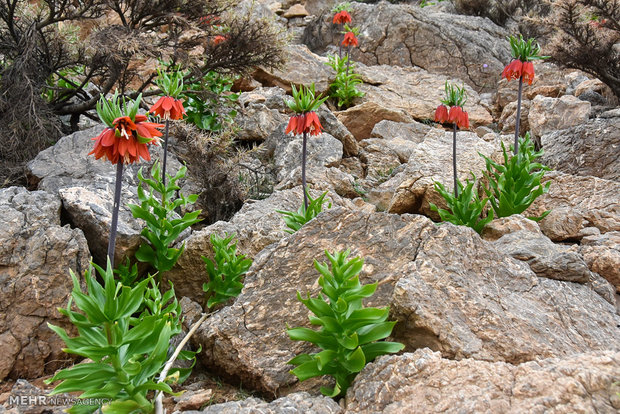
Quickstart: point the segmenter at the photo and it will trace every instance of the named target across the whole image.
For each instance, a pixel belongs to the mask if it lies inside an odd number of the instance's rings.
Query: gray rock
[[[53,146],[41,152],[27,167],[32,180],[38,182],[38,189],[59,195],[73,225],[83,230],[94,258],[98,263],[105,263],[112,214],[116,172],[116,166],[88,154],[93,148],[92,138],[97,137],[103,128],[102,124],[98,126],[63,137]],[[144,167],[144,171],[147,176],[152,162],[124,166],[118,230],[114,262],[118,263],[137,249],[140,243],[141,222],[133,218],[127,204],[131,203],[138,204],[137,193],[138,180],[137,175],[139,168]],[[168,154],[168,173],[176,172],[181,165],[172,154]],[[151,146],[151,156],[154,161],[162,156],[161,147]],[[195,185],[188,186],[181,182],[182,190],[186,195],[190,194]],[[172,139],[169,144],[174,145]]]
[[[470,229],[451,225],[437,226],[423,216],[364,212],[334,208],[318,216],[296,233],[265,249],[259,254],[245,280],[245,288],[233,304],[215,314],[199,328],[194,337],[195,345],[202,345],[201,361],[216,372],[235,377],[252,388],[272,393],[313,389],[326,383],[320,379],[297,384],[285,362],[301,352],[315,352],[314,348],[306,343],[292,342],[285,333],[284,326],[309,326],[307,309],[296,300],[296,292],[316,294],[318,274],[312,265],[313,260],[323,261],[323,251],[352,249],[352,255],[361,255],[366,261],[360,277],[362,283],[378,282],[377,293],[366,302],[368,306],[389,306],[398,322],[392,336],[412,350],[426,346],[442,351],[449,358],[474,358],[495,361],[521,362],[545,357],[570,355],[595,349],[616,349],[620,341],[616,326],[620,319],[612,305],[603,299],[588,286],[537,277],[526,265],[500,252]]]
[[[620,353],[607,351],[591,352],[563,358],[552,358],[515,365],[499,362],[480,361],[471,359],[456,361],[442,358],[440,353],[422,349],[412,353],[382,357],[365,368],[358,376],[346,394],[347,413],[489,413],[493,414],[551,412],[560,414],[585,413],[615,413],[620,409],[619,386],[614,382],[620,367]]]
[[[576,252],[572,251],[566,246],[556,245],[548,238],[540,233],[535,233],[527,231],[517,231],[503,236],[493,243],[499,250],[513,257],[518,260],[526,262],[534,272],[540,277],[579,283],[588,283],[591,279],[591,273],[583,257]]]
[[[589,176],[585,177],[566,174],[559,172],[552,172],[545,175],[544,181],[552,180],[549,192],[539,197],[523,215],[530,216],[538,216],[547,210],[551,210],[550,214],[538,224],[545,235],[554,241],[577,241],[591,232],[592,227],[598,228],[601,233],[612,231],[620,231],[620,183]]]
[[[582,254],[586,262],[592,271],[598,273],[613,285],[617,291],[620,291],[620,232],[616,231],[603,234],[584,237],[581,241],[580,253]]]
[[[591,110],[591,104],[587,102],[570,95],[565,95],[558,98],[545,97],[538,95],[531,102],[528,117],[529,124],[531,131],[534,136],[538,137],[556,130],[560,130],[576,126],[584,123],[588,120]]]
[[[431,130],[430,126],[417,122],[406,123],[384,120],[377,123],[371,131],[371,137],[379,138],[387,140],[400,139],[417,143],[422,142],[426,134]]]
[[[375,5],[352,3],[352,17],[355,25],[360,27],[359,46],[352,51],[352,59],[368,65],[418,66],[428,71],[458,77],[475,86],[478,90],[491,88],[496,85],[505,63],[510,60],[509,45],[505,40],[508,34],[504,29],[481,17],[464,16],[440,12],[410,4],[391,4],[386,1]],[[340,29],[332,23],[333,14],[327,11],[306,29],[304,41],[312,50],[323,51],[330,45],[336,45],[341,39]]]
[[[250,398],[240,401],[233,401],[225,403],[212,405],[201,411],[182,411],[187,414],[253,414],[257,413],[266,414],[305,414],[309,413],[318,414],[338,414],[343,412],[343,409],[332,399],[328,397],[311,395],[306,392],[297,392],[277,399],[269,403],[257,398]]]
[[[486,225],[482,232],[482,238],[489,241],[493,241],[498,239],[505,235],[520,231],[525,231],[537,234],[541,234],[541,230],[536,222],[521,215],[512,215],[512,216],[494,219]]]
[[[541,140],[545,153],[542,158],[543,163],[556,170],[575,175],[586,176],[593,176],[609,180],[620,181],[620,116],[607,118],[598,118],[572,128],[551,132],[542,136]]]
[[[338,168],[332,167],[309,167],[306,171],[306,177],[307,185],[316,190],[335,192],[339,196],[353,199],[359,196],[354,187],[355,178],[350,174],[345,172]],[[283,190],[293,188],[302,184],[301,179],[301,165],[292,170],[275,188],[275,190]]]
[[[58,196],[42,191],[30,192],[20,186],[0,189],[0,252],[0,290],[2,297],[0,304],[0,348],[3,352],[0,358],[0,381],[8,376],[12,378],[36,378],[52,373],[57,369],[73,361],[72,357],[62,352],[64,342],[46,326],[48,322],[68,329],[72,325],[58,313],[57,307],[66,307],[73,285],[68,271],[73,270],[79,277],[86,269],[91,256],[82,230],[61,226],[61,202]]]

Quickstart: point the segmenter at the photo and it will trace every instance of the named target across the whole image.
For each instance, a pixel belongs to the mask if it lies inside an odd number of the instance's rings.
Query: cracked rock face
[[[393,318],[399,321],[393,333],[393,339],[403,342],[409,351],[428,346],[450,358],[470,358],[517,363],[545,357],[565,356],[597,349],[614,349],[620,342],[616,326],[620,321],[613,306],[598,295],[589,286],[537,277],[526,264],[500,252],[470,229],[447,224],[438,227],[424,216],[358,212],[335,208],[322,214],[299,231],[262,251],[247,276],[244,289],[233,305],[223,309],[200,327],[195,336],[195,343],[202,345],[201,361],[221,374],[235,377],[257,389],[273,393],[298,390],[314,386],[318,382],[297,384],[286,362],[299,353],[317,351],[307,344],[291,341],[285,333],[285,326],[309,326],[307,309],[296,300],[296,292],[315,294],[320,290],[317,283],[318,274],[312,265],[313,260],[324,261],[324,250],[352,249],[352,255],[361,255],[366,260],[361,276],[362,283],[379,282],[377,293],[366,302],[368,306],[391,306]]]
[[[504,29],[481,17],[458,15],[421,9],[418,5],[381,3],[372,5],[357,3],[351,5],[353,22],[360,27],[359,47],[352,50],[352,59],[370,65],[418,66],[430,72],[454,76],[464,80],[478,90],[487,89],[496,85],[504,66],[510,59],[509,47],[505,40],[509,34]],[[341,35],[338,28],[332,24],[333,14],[327,11],[305,29],[304,41],[312,50],[322,51],[330,45],[336,44]]]
[[[73,285],[69,273],[70,269],[80,276],[87,267],[91,256],[82,230],[61,226],[60,217],[61,202],[58,196],[41,191],[30,192],[20,186],[0,189],[0,290],[2,297],[0,304],[0,381],[8,376],[15,378],[36,378],[50,373],[73,360],[61,350],[65,343],[47,327],[47,322],[67,328],[71,326],[57,311],[57,307],[66,307]]]
[[[583,176],[593,176],[609,180],[620,181],[620,116],[606,118],[598,118],[581,125],[560,131],[556,131],[543,135],[541,140],[545,153],[541,159],[544,164],[554,169],[565,173]]]
[[[551,412],[560,414],[585,413],[616,413],[620,410],[619,385],[615,383],[620,367],[620,353],[608,351],[590,352],[560,359],[554,358],[514,365],[508,363],[467,360],[455,361],[442,358],[440,354],[424,348],[415,352],[394,356],[385,356],[370,364],[359,374],[346,396],[346,413],[403,413],[407,412],[436,413],[523,413]]]
[[[580,251],[591,270],[599,274],[612,284],[618,292],[620,289],[620,232],[615,231],[599,235],[584,237],[581,241]]]

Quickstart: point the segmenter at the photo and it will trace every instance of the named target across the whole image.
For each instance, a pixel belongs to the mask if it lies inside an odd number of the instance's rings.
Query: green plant
[[[459,195],[456,197],[450,192],[445,189],[444,185],[439,182],[435,182],[434,186],[436,190],[445,200],[449,210],[439,209],[435,204],[430,203],[431,210],[438,212],[442,221],[446,221],[458,225],[464,225],[470,227],[480,234],[485,225],[493,219],[493,211],[489,211],[487,217],[483,219],[481,216],[489,200],[487,197],[480,200],[477,193],[474,189],[476,187],[476,177],[472,172],[472,181],[467,180],[467,184],[464,188],[460,181],[456,181],[459,187]]]
[[[243,255],[237,254],[237,242],[233,241],[236,234],[228,235],[226,233],[224,239],[212,233],[210,240],[214,250],[214,261],[204,256],[201,256],[205,264],[209,279],[208,283],[203,284],[203,289],[206,293],[205,301],[208,310],[219,304],[225,303],[231,298],[237,297],[240,293],[243,287],[241,279],[247,272],[252,264],[252,260]]]
[[[110,402],[103,409],[105,413],[151,413],[154,405],[147,398],[148,392],[158,390],[173,394],[169,382],[181,375],[179,371],[172,372],[164,382],[155,383],[155,377],[165,364],[170,338],[181,332],[180,309],[172,288],[162,296],[157,286],[151,277],[140,282],[134,287],[125,286],[120,282],[115,282],[109,260],[107,270],[96,267],[104,285],[98,283],[91,268],[85,272],[86,293],[82,292],[78,278],[71,271],[74,287],[66,309],[59,309],[77,328],[78,336],[70,338],[65,330],[56,326],[48,325],[66,344],[65,352],[82,356],[90,361],[57,372],[47,383],[61,381],[50,394],[81,391],[80,398],[95,398],[106,399]],[[75,404],[69,413],[91,413],[101,407]],[[80,312],[72,310],[72,306],[76,307]]]
[[[292,234],[301,228],[305,224],[314,218],[323,211],[323,204],[328,203],[328,208],[331,208],[332,204],[325,199],[327,192],[327,190],[314,200],[307,191],[308,205],[307,209],[303,203],[297,212],[291,211],[275,210],[284,216],[283,218],[289,230],[284,230],[289,233]]]
[[[201,129],[216,132],[222,130],[223,126],[232,124],[234,118],[237,114],[236,110],[232,109],[238,100],[239,94],[230,92],[234,82],[234,78],[220,74],[214,71],[209,71],[199,82],[188,85],[188,89],[182,94],[186,99],[185,105],[187,113],[187,121],[191,122]]]
[[[81,64],[76,66],[72,66],[59,70],[55,73],[51,74],[46,81],[46,85],[41,96],[48,102],[62,101],[65,95],[74,95],[78,89],[85,89],[89,87],[89,83],[87,81],[83,86],[81,80],[84,76],[85,67]]]
[[[135,282],[138,277],[137,263],[131,264],[131,260],[127,257],[124,264],[119,264],[113,271],[115,278],[119,281],[125,286],[134,286]]]
[[[364,93],[358,90],[357,86],[363,83],[359,74],[354,72],[354,64],[350,63],[348,54],[341,58],[336,55],[329,55],[329,61],[325,64],[331,67],[336,72],[336,76],[329,89],[329,97],[335,99],[339,108],[347,108],[351,106],[354,98],[363,97]]]
[[[503,165],[497,163],[484,155],[480,154],[486,160],[486,169],[483,173],[489,183],[484,188],[497,218],[506,217],[524,212],[540,195],[548,192],[551,182],[540,184],[545,172],[551,169],[535,161],[543,154],[543,150],[536,151],[528,133],[520,140],[519,153],[509,158],[504,143],[501,143],[504,161]],[[539,217],[529,217],[538,222],[551,211],[546,211]]]
[[[321,388],[322,394],[334,397],[344,394],[354,378],[366,365],[377,357],[385,354],[398,352],[404,348],[404,344],[384,341],[377,342],[390,336],[396,322],[386,321],[389,314],[389,308],[364,307],[361,300],[372,296],[378,284],[360,285],[359,277],[364,261],[358,257],[347,260],[350,250],[333,254],[325,252],[331,264],[331,271],[326,263],[318,263],[315,259],[314,266],[321,275],[318,280],[321,291],[317,298],[311,298],[309,294],[305,300],[298,291],[297,297],[315,316],[309,316],[311,324],[321,326],[319,331],[301,327],[286,330],[291,340],[311,342],[323,350],[314,354],[300,354],[288,362],[296,367],[291,372],[301,381],[323,375],[331,375],[336,381],[335,389]]]
[[[169,182],[163,185],[159,164],[155,162],[150,171],[152,179],[144,178],[141,167],[138,173],[139,182],[138,189],[138,198],[141,205],[128,204],[134,217],[145,220],[147,226],[140,232],[146,241],[142,243],[136,252],[135,257],[141,262],[145,262],[150,264],[159,271],[158,279],[161,279],[162,273],[172,268],[184,250],[184,244],[178,249],[170,247],[184,230],[190,226],[200,221],[198,217],[201,211],[199,210],[185,214],[183,217],[175,218],[175,210],[181,207],[195,202],[199,196],[193,195],[186,197],[180,192],[178,198],[172,200],[175,192],[181,188],[177,185],[177,181],[185,176],[187,168],[182,166],[174,177],[168,175]]]

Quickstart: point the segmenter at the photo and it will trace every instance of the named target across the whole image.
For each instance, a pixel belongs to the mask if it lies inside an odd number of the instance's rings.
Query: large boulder
[[[69,272],[71,269],[79,277],[88,266],[90,255],[86,240],[81,230],[61,224],[61,200],[55,195],[41,191],[30,192],[20,186],[0,189],[0,288],[2,298],[0,305],[0,381],[9,376],[13,378],[35,378],[52,373],[61,366],[72,363],[72,359],[61,351],[65,343],[47,327],[47,322],[67,328],[72,325],[56,311],[58,307],[66,307],[73,285]]]
[[[445,209],[445,200],[434,188],[434,181],[440,181],[450,192],[453,188],[452,147],[452,131],[427,136],[422,143],[418,144],[412,152],[404,170],[369,192],[369,202],[377,204],[378,208],[393,213],[415,213],[422,214],[438,219],[438,215],[430,209],[429,203],[433,203]],[[458,132],[457,137],[457,175],[459,180],[464,183],[466,179],[471,179],[470,171],[475,173],[479,177],[485,168],[485,161],[478,153],[491,157],[497,148],[480,138],[473,132]]]
[[[575,175],[586,176],[593,176],[610,180],[620,181],[620,116],[605,118],[598,118],[577,126],[559,131],[551,132],[542,136],[541,142],[545,152],[542,158],[543,163],[556,170]]]
[[[526,265],[500,252],[468,228],[445,225],[438,227],[423,216],[364,212],[334,208],[320,215],[297,232],[264,249],[257,257],[245,280],[245,287],[234,303],[215,314],[198,328],[193,340],[202,346],[201,361],[223,376],[231,376],[256,389],[276,394],[311,387],[323,381],[299,384],[289,372],[288,360],[299,353],[316,351],[309,343],[292,342],[285,333],[285,326],[309,326],[308,311],[296,298],[297,291],[315,295],[319,289],[317,282],[318,274],[312,264],[314,260],[324,261],[323,251],[350,250],[366,260],[360,279],[364,283],[378,282],[377,293],[366,301],[369,306],[390,306],[398,323],[393,334],[394,339],[404,343],[407,350],[428,346],[451,358],[472,358],[517,363],[543,357],[562,356],[599,349],[617,349],[620,341],[616,326],[620,320],[613,307],[588,286],[538,277]]]
[[[620,231],[620,183],[591,176],[586,177],[567,174],[559,172],[552,172],[545,175],[544,181],[551,180],[551,184],[549,192],[539,197],[525,213],[528,217],[541,215],[544,211],[551,210],[550,214],[539,223],[543,233],[553,241],[577,241],[588,235],[613,231]]]
[[[580,251],[591,270],[601,275],[614,286],[616,290],[620,292],[620,232],[616,231],[606,233],[602,235],[595,235],[584,237],[581,241]]]
[[[279,241],[286,236],[286,226],[281,214],[275,210],[295,211],[303,204],[303,193],[300,186],[280,191],[276,191],[267,198],[263,200],[247,202],[235,215],[229,222],[219,221],[193,233],[185,241],[185,251],[173,269],[165,273],[165,278],[173,282],[178,296],[186,296],[201,303],[204,296],[202,286],[207,280],[207,275],[201,255],[213,258],[213,250],[210,240],[211,233],[222,237],[225,233],[235,234],[238,245],[238,253],[244,254],[253,259],[264,249],[271,244]],[[329,192],[327,200],[335,206],[346,206],[350,209],[355,208],[350,200],[343,199],[336,194]],[[322,193],[316,190],[310,190],[311,196],[315,198]],[[324,209],[328,207],[326,202]]]
[[[505,30],[485,18],[459,15],[434,11],[411,4],[391,4],[386,1],[375,5],[356,3],[351,4],[353,23],[360,28],[359,47],[352,49],[352,59],[368,65],[383,65],[416,66],[431,72],[461,78],[478,90],[493,88],[497,83],[505,63],[510,60],[509,44],[505,40],[508,34]],[[333,14],[327,11],[306,28],[304,43],[308,44],[312,50],[323,52],[331,45],[337,45],[341,38],[340,28],[332,23]]]
[[[102,159],[98,160],[87,154],[92,150],[93,144],[92,138],[97,137],[104,127],[99,125],[92,128],[77,132],[62,138],[53,146],[41,152],[27,166],[31,181],[36,182],[38,189],[59,195],[62,201],[62,207],[72,225],[79,228],[83,231],[95,261],[105,265],[112,216],[116,171],[116,166]],[[137,175],[139,168],[144,167],[144,171],[147,176],[152,163],[125,165],[123,174],[115,256],[116,264],[132,255],[141,243],[140,233],[143,227],[143,222],[133,218],[127,203],[139,204],[137,196],[137,186],[139,182]],[[168,173],[175,173],[181,165],[173,154],[168,154]],[[163,153],[160,146],[150,146],[152,160],[160,159]],[[185,186],[182,191],[188,195],[191,190]]]
[[[357,377],[346,396],[346,413],[483,413],[491,414],[550,412],[561,414],[584,413],[617,413],[620,409],[619,386],[614,382],[620,369],[620,353],[607,351],[586,353],[564,358],[552,358],[515,365],[501,362],[489,362],[469,359],[458,361],[442,358],[439,352],[423,349],[412,353],[382,357],[365,368]]]
[[[583,101],[571,95],[564,95],[559,98],[545,97],[538,94],[531,102],[529,106],[528,118],[529,126],[533,135],[538,137],[556,130],[560,130],[576,126],[585,123],[589,118],[591,110],[591,105],[588,101]]]

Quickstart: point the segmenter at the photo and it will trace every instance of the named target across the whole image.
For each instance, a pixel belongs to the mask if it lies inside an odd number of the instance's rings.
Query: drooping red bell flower
[[[448,108],[444,105],[443,104],[438,106],[435,112],[435,122],[444,123],[448,122]]]
[[[508,81],[513,80],[517,80],[521,78],[523,63],[519,59],[515,59],[509,63],[504,69],[502,73],[502,78],[506,78]]]
[[[467,112],[463,111],[463,109],[459,106],[452,106],[449,111],[447,120],[448,122],[456,124],[458,128],[463,129],[469,129],[469,121]]]
[[[535,75],[533,63],[528,61],[529,62],[523,62],[522,69],[522,75],[523,81],[528,83],[528,85],[531,85]]]
[[[170,96],[163,96],[150,108],[149,112],[153,113],[163,119],[169,119],[178,120],[182,119],[186,112],[183,106],[183,102]]]
[[[148,161],[151,159],[147,145],[154,144],[158,145],[158,138],[163,134],[155,128],[162,128],[164,125],[146,122],[147,118],[145,115],[136,115],[133,122],[129,116],[117,117],[113,123],[113,127],[105,128],[103,132],[97,137],[92,139],[96,141],[94,149],[87,155],[94,154],[96,159],[104,157],[113,164],[121,162],[126,164],[138,162],[141,158]]]
[[[351,23],[352,21],[351,15],[345,10],[342,10],[334,16],[333,23],[336,24],[342,24]]]
[[[344,37],[344,39],[342,42],[342,46],[347,47],[351,46],[355,47],[358,46],[358,40],[353,32],[347,32]]]
[[[317,112],[312,111],[305,114],[304,131],[309,132],[312,136],[320,135],[323,128],[316,113]]]
[[[223,35],[216,35],[213,39],[212,43],[216,46],[221,43],[227,40],[227,37]]]
[[[290,133],[293,132],[294,135],[299,135],[303,133],[303,129],[305,122],[305,118],[303,114],[293,115],[289,120],[289,122],[285,131],[285,135]]]
[[[292,133],[296,135],[300,135],[304,133],[308,133],[314,136],[321,134],[323,128],[316,112],[312,111],[306,113],[295,115],[290,118],[288,125],[285,131],[285,134]]]

